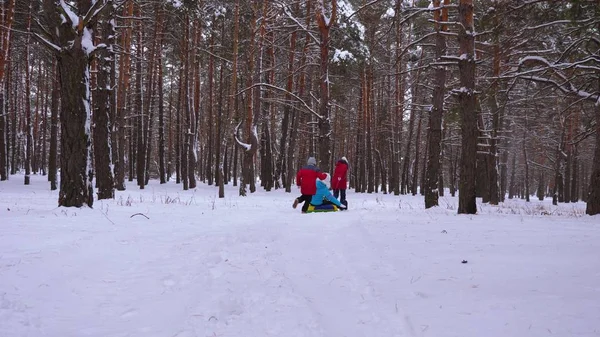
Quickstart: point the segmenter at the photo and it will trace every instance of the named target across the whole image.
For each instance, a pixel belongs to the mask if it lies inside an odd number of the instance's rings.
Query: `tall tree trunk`
[[[294,172],[296,157],[296,145],[297,141],[301,116],[299,115],[298,110],[292,109],[290,112],[290,136],[289,145],[287,149],[286,156],[287,179],[284,183],[287,193],[291,192],[291,190],[295,176]],[[307,63],[309,47],[311,46],[311,34],[307,29],[305,36],[303,48],[301,54],[298,68],[303,69]],[[298,96],[306,101],[308,96],[306,88],[307,76],[306,71],[301,71],[298,77],[297,88]],[[307,0],[306,3],[305,27],[311,27],[312,9],[312,0]],[[296,106],[300,105],[297,101]]]
[[[145,123],[145,111],[144,104],[148,104],[148,102],[144,102],[143,92],[144,94],[142,76],[142,63],[144,59],[142,54],[143,46],[143,31],[140,20],[138,31],[138,36],[136,50],[137,48],[136,73],[136,100],[135,104],[138,115],[135,119],[136,121],[135,128],[137,145],[136,154],[136,172],[137,184],[141,190],[145,188],[145,176],[146,170],[144,137]]]
[[[10,146],[10,174],[12,175],[16,174],[17,170],[17,151],[18,153],[17,144],[17,131],[19,120],[18,113],[12,113],[11,124],[10,128],[11,132],[10,139],[11,137]],[[14,78],[13,71],[7,71],[7,80],[6,89],[8,105],[12,106],[12,109],[6,109],[16,112],[17,110],[17,104],[18,90],[20,90],[19,83],[21,81],[14,81],[14,84],[12,88],[7,83],[12,83],[11,79]],[[18,71],[18,65],[15,70]]]
[[[578,151],[578,146],[574,144],[573,148],[572,161],[572,177],[570,199],[571,202],[577,202],[579,199],[579,188],[580,184],[579,182]]]
[[[225,60],[221,60],[221,63],[219,73],[219,90],[218,88],[219,95],[216,122],[216,135],[214,136],[213,143],[215,147],[214,165],[215,182],[220,194],[223,178],[221,166],[222,164],[221,155],[222,148],[220,143],[223,136],[223,119],[224,102],[223,98],[225,89],[224,80],[224,76]],[[225,38],[225,20],[221,20],[221,44]]]
[[[566,149],[565,167],[564,180],[564,190],[563,194],[565,203],[569,203],[571,199],[571,182],[572,176],[571,178],[572,158],[572,152],[571,137],[569,136],[567,140]]]
[[[425,183],[426,177],[427,159],[429,155],[427,151],[428,151],[429,145],[429,140],[427,136],[426,138],[426,142],[423,147],[424,147],[425,152],[420,161],[422,166],[421,170],[419,186],[419,192],[421,196],[425,196]],[[423,117],[420,118],[423,119]]]
[[[214,67],[215,59],[214,54],[214,50],[216,30],[216,25],[213,26],[215,27],[211,29],[209,48],[210,51],[208,67],[208,105],[206,109],[206,113],[208,117],[207,149],[206,154],[206,176],[208,185],[212,185],[214,181],[213,170],[212,172],[213,162],[213,150],[215,150],[215,130],[213,129],[215,112],[214,109]]]
[[[545,179],[544,175],[543,170],[540,170],[538,180],[538,186],[536,194],[538,198],[539,201],[543,201],[544,200],[545,192]]]
[[[0,83],[0,181],[4,181],[8,179],[8,159],[7,152],[8,154],[7,139],[7,126],[6,119],[7,121],[6,105],[4,99],[5,98],[4,91],[4,86]]]
[[[128,181],[132,182],[135,176],[136,152],[136,146],[137,134],[135,133],[137,129],[136,126],[136,120],[135,116],[131,116],[133,117],[127,119],[128,123],[127,129],[128,135],[127,137],[128,141]],[[135,95],[131,95],[129,99],[129,105],[132,105],[131,101]]]
[[[476,65],[474,51],[473,6],[473,0],[460,0],[459,5],[459,20],[461,25],[459,29],[458,40],[460,47],[460,54],[466,56],[459,59],[459,72],[460,84],[464,89],[458,94],[458,98],[460,106],[461,131],[462,141],[461,140],[462,150],[460,168],[459,204],[458,209],[458,214],[473,214],[477,213],[475,184],[476,170],[477,139],[478,135],[477,122],[475,83],[475,71]]]
[[[52,91],[50,131],[50,141],[48,179],[51,186],[51,190],[57,190],[57,164],[58,142],[58,129],[59,107],[60,86],[54,84]],[[54,62],[53,69],[54,83],[60,83],[60,78],[56,62]]]
[[[124,52],[120,58],[119,77],[117,85],[116,108],[117,115],[113,127],[113,135],[115,136],[117,147],[112,149],[116,155],[114,158],[114,180],[115,188],[120,191],[125,190],[125,176],[126,168],[125,155],[127,147],[126,135],[127,125],[129,123],[126,119],[126,113],[130,108],[127,103],[129,101],[128,92],[130,90],[131,48],[132,34],[133,26],[132,22],[134,6],[134,1],[128,1],[123,9],[124,24],[125,28],[121,36],[121,41],[120,45]],[[130,155],[128,159],[129,163],[129,181],[133,180],[133,166],[134,158]],[[130,137],[129,142],[133,141]],[[131,134],[131,128],[128,133]]]
[[[219,186],[219,198],[224,198],[225,172],[226,172],[224,166],[227,160],[227,150],[229,142],[231,138],[230,130],[232,125],[235,108],[237,85],[237,71],[239,35],[239,16],[240,4],[239,0],[236,0],[234,8],[234,23],[232,47],[233,47],[232,60],[232,69],[231,84],[227,109],[226,118],[220,120],[220,125],[227,124],[224,125],[220,148],[224,158],[217,158],[217,162],[222,160],[222,165],[217,164],[219,167],[217,182]]]
[[[561,136],[560,141],[557,146],[554,171],[555,171],[553,198],[553,205],[557,205],[559,201],[560,202],[564,202],[563,187],[562,160],[563,158],[563,153],[565,141],[565,134],[563,129]]]
[[[10,0],[2,2],[2,14],[0,18],[0,181],[8,180],[8,166],[9,162],[8,151],[9,147],[7,133],[8,133],[7,112],[8,95],[5,95],[9,89],[8,83],[5,79],[6,69],[6,64],[9,57],[11,38],[11,29],[14,16],[15,0]]]
[[[47,118],[48,92],[48,88],[50,85],[50,78],[49,71],[46,69],[44,72],[43,91],[43,95],[41,112],[42,118],[41,124],[42,126],[42,130],[40,138],[41,146],[41,162],[40,166],[43,176],[47,176],[47,167],[46,163],[47,155],[47,127],[48,125]]]
[[[489,184],[489,203],[492,205],[498,205],[499,201],[498,170],[498,151],[497,147],[501,124],[501,117],[503,108],[498,107],[497,97],[499,91],[498,80],[494,79],[491,88],[491,97],[489,98],[490,108],[492,115],[492,132],[490,140],[489,156],[487,160],[488,167],[487,168]],[[493,70],[494,78],[500,77],[500,50],[499,33],[496,31],[494,35],[494,43],[493,50],[494,54],[493,59]],[[495,27],[499,27],[497,15],[495,13],[494,18]]]
[[[115,33],[112,21],[112,11],[102,19],[102,41],[108,48],[98,53],[97,63],[98,67],[97,76],[97,86],[96,96],[94,100],[93,126],[95,166],[96,172],[96,183],[98,190],[98,199],[109,199],[114,198],[114,185],[113,174],[111,170],[112,165],[111,139],[109,116],[112,106],[113,87],[111,81],[111,75],[110,71],[113,57],[112,48],[114,41]]]
[[[394,81],[395,103],[393,117],[394,115],[394,122],[392,128],[394,133],[393,138],[392,155],[393,157],[391,178],[394,195],[399,195],[401,193],[401,178],[400,174],[401,154],[401,135],[403,128],[404,104],[404,80],[405,76],[402,74],[403,68],[402,56],[403,34],[401,22],[403,0],[396,0],[395,7],[395,24],[396,28],[395,35],[395,72]]]
[[[26,136],[25,149],[26,149],[25,158],[25,168],[24,185],[30,185],[30,177],[32,165],[31,165],[33,153],[33,138],[32,131],[33,133],[31,102],[31,88],[30,81],[31,83],[30,46],[30,41],[32,6],[32,0],[29,0],[29,10],[27,20],[27,36],[25,52],[25,111],[26,123],[24,132]]]
[[[442,133],[442,120],[444,105],[444,100],[446,77],[446,70],[444,66],[437,66],[435,69],[435,84],[433,92],[433,106],[429,113],[428,144],[427,171],[427,176],[425,182],[425,208],[430,208],[434,206],[438,206],[438,200],[440,192],[438,188],[438,178],[440,175],[440,164]],[[446,53],[446,41],[445,37],[446,25],[440,22],[448,22],[448,8],[435,11],[434,16],[436,31],[436,59],[439,61]],[[434,0],[434,7],[440,7],[440,0]],[[444,0],[444,6],[449,5],[449,0]]]
[[[528,202],[530,201],[529,174],[529,164],[527,154],[526,146],[526,142],[524,141],[523,140],[522,148],[524,161],[525,169],[524,187],[525,189],[524,193],[526,201]]]
[[[290,116],[292,113],[292,106],[288,104],[283,109],[283,116],[281,124],[281,130],[280,147],[276,165],[275,177],[276,183],[275,187],[278,188],[279,181],[281,181],[283,186],[286,188],[286,192],[290,192],[287,187],[286,157],[288,146],[288,139],[290,120]],[[293,89],[294,71],[294,66],[296,50],[297,31],[293,31],[290,36],[290,46],[288,56],[288,64],[286,76],[286,91],[285,100],[289,103],[292,99],[291,93]],[[299,6],[299,2],[295,6],[295,12],[298,12]],[[308,2],[306,6],[310,6],[310,2]]]
[[[319,5],[316,7],[317,22],[320,34],[320,75],[319,80],[320,90],[319,113],[320,116],[318,121],[319,135],[319,166],[325,173],[330,171],[329,165],[331,156],[330,147],[330,136],[331,130],[330,119],[331,105],[330,100],[329,58],[330,36],[329,36],[331,27],[335,24],[337,13],[337,0],[331,0],[331,15],[326,15],[323,1],[318,2]]]
[[[5,98],[5,92],[4,81],[0,79],[0,181],[4,181],[8,179],[8,145],[7,143],[8,123],[6,123],[7,117],[7,112]],[[1,40],[1,33],[0,31],[0,42]]]
[[[511,175],[509,189],[509,194],[508,199],[513,199],[516,194],[516,151],[515,149],[512,156],[511,165]]]
[[[159,93],[158,102],[158,139],[159,171],[159,175],[160,183],[162,184],[166,183],[167,179],[167,169],[165,165],[166,156],[165,155],[165,137],[164,104],[163,73],[163,62],[161,57],[158,63],[158,95]],[[162,50],[162,45],[160,47]]]
[[[586,214],[593,215],[600,214],[600,106],[596,104],[595,108],[596,130],[596,138],[594,156],[590,179],[589,182],[589,189],[586,208]],[[600,89],[600,78],[598,81],[598,89]]]
[[[188,95],[190,108],[189,113],[189,130],[188,134],[189,140],[188,163],[188,183],[190,188],[196,188],[197,184],[196,179],[197,159],[199,146],[198,145],[198,124],[200,105],[200,59],[196,48],[190,48],[190,57],[193,61],[193,87],[187,87],[194,92]],[[194,25],[194,31],[192,45],[195,46],[200,45],[200,38],[202,34],[200,27],[200,25]]]
[[[371,70],[367,67],[365,70],[365,76],[364,80],[365,84],[364,106],[365,118],[365,137],[366,167],[368,174],[366,175],[367,193],[374,193],[374,185],[375,171],[373,167],[374,166],[371,128],[372,120],[372,83]]]
[[[238,195],[243,196],[247,196],[247,186],[254,184],[254,165],[253,160],[256,153],[258,144],[257,133],[255,122],[255,104],[256,100],[255,93],[259,90],[252,85],[259,82],[260,66],[255,69],[257,55],[262,54],[262,50],[258,46],[256,35],[256,25],[258,20],[257,5],[255,2],[252,6],[252,16],[250,19],[250,35],[248,49],[248,55],[246,83],[246,87],[250,89],[246,92],[245,99],[246,103],[245,128],[244,133],[246,137],[245,145],[239,138],[237,142],[244,150],[242,157],[243,166],[242,164],[241,182]],[[239,128],[242,122],[236,127],[235,135],[237,140]]]
[[[269,122],[273,121],[275,113],[274,106],[270,101],[270,91],[265,91],[263,99],[264,100],[261,119],[263,124],[263,128],[264,142],[261,147],[263,155],[263,159],[261,165],[263,176],[264,187],[266,191],[270,191],[274,184],[273,160],[271,130]],[[263,39],[263,44],[268,44],[266,51],[267,60],[266,67],[268,70],[266,74],[266,83],[273,85],[275,84],[275,66],[276,68],[273,40],[273,33],[270,31]],[[267,17],[267,6],[265,1],[263,4],[263,17]],[[265,24],[262,29],[266,29]]]
[[[410,167],[411,157],[411,150],[413,139],[415,121],[416,115],[413,107],[411,110],[409,120],[409,133],[405,148],[403,162],[403,166],[401,178],[401,194],[407,194],[409,186]]]
[[[185,26],[184,30],[182,46],[182,69],[185,69],[182,74],[180,96],[182,108],[179,112],[184,114],[184,122],[180,127],[179,137],[183,141],[180,143],[181,149],[180,159],[181,161],[181,171],[182,187],[184,191],[189,189],[189,154],[190,140],[189,136],[190,126],[190,101],[189,97],[190,71],[189,57],[190,37],[190,21],[189,14],[186,14],[184,21]]]
[[[146,93],[145,106],[147,121],[145,124],[143,139],[144,137],[144,151],[145,161],[144,184],[146,185],[149,183],[152,154],[153,134],[154,127],[155,97],[155,92],[158,81],[163,79],[157,77],[156,73],[158,68],[158,65],[161,61],[162,52],[161,48],[163,35],[162,30],[162,13],[161,6],[156,3],[155,8],[156,15],[153,35],[147,63],[148,72],[147,76]]]
[[[46,16],[46,22],[56,25],[47,29],[53,35],[54,45],[59,46],[58,50],[51,46],[58,55],[58,68],[60,73],[61,99],[62,112],[60,116],[61,126],[61,171],[60,188],[58,205],[68,207],[80,207],[86,204],[92,208],[93,200],[91,163],[90,106],[90,57],[91,51],[87,42],[92,41],[95,15],[91,16],[87,22],[83,21],[87,13],[96,13],[90,10],[93,4],[96,8],[103,5],[104,1],[95,2],[82,0],[77,3],[75,15],[79,18],[79,22],[72,22],[74,16],[65,16],[55,8],[55,2],[50,0],[44,0],[44,12]]]
[[[37,80],[36,89],[35,107],[32,113],[34,117],[32,127],[32,152],[31,165],[33,174],[39,174],[40,168],[41,170],[40,163],[41,151],[40,146],[42,142],[41,137],[40,127],[41,123],[40,120],[41,116],[40,107],[42,103],[42,99],[44,92],[43,84],[43,79],[42,60],[38,60],[37,65]],[[36,68],[33,64],[31,69]]]
[[[421,158],[420,154],[421,144],[421,140],[422,114],[419,110],[417,119],[418,117],[417,133],[415,143],[415,157],[414,164],[411,187],[411,192],[413,196],[417,194],[417,182],[419,174],[419,162]]]

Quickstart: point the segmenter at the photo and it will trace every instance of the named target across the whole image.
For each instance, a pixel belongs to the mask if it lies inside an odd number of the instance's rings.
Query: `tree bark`
[[[31,104],[31,83],[30,47],[31,17],[32,5],[31,0],[29,2],[29,10],[27,20],[27,36],[25,52],[25,112],[26,123],[24,132],[26,136],[25,147],[26,151],[25,156],[25,163],[24,161],[25,168],[24,185],[30,185],[30,177],[32,165],[31,165],[33,153],[33,137],[32,132],[33,132]]]
[[[275,177],[276,183],[275,188],[279,187],[279,181],[281,181],[283,186],[287,189],[286,157],[288,145],[288,139],[290,120],[290,116],[292,113],[292,106],[289,104],[283,108],[283,116],[281,124],[281,136],[279,146],[279,154],[276,162]],[[297,32],[293,31],[290,36],[290,44],[288,56],[288,64],[286,76],[286,93],[285,98],[287,102],[291,102],[292,98],[291,93],[293,89],[294,71],[294,66],[296,51]],[[299,3],[295,7],[297,13],[298,11]],[[310,2],[308,2],[306,6],[310,6]]]
[[[220,152],[223,154],[223,158],[217,157],[218,174],[217,179],[217,183],[219,187],[218,198],[225,198],[224,187],[226,178],[225,173],[230,171],[224,169],[227,161],[227,150],[229,142],[231,138],[230,130],[232,125],[233,117],[235,113],[235,108],[237,85],[237,69],[239,41],[239,16],[240,4],[239,0],[236,0],[234,8],[234,23],[232,47],[233,48],[232,59],[232,67],[231,82],[226,118],[220,120],[220,127],[224,126],[220,147]]]
[[[111,170],[112,162],[111,137],[109,116],[112,106],[113,87],[111,81],[111,75],[110,71],[113,57],[112,49],[115,33],[113,24],[111,23],[112,17],[112,11],[102,19],[102,41],[108,48],[99,52],[97,60],[98,69],[97,74],[97,87],[96,96],[94,101],[93,128],[95,165],[96,173],[96,183],[98,190],[98,199],[110,199],[114,198],[114,185],[113,174]]]
[[[330,29],[336,23],[337,9],[337,0],[331,0],[331,14],[328,21],[327,21],[323,2],[319,2],[317,9],[317,22],[320,34],[320,73],[319,82],[320,90],[319,113],[318,127],[319,131],[319,166],[325,173],[330,171],[329,163],[331,158],[330,145],[331,138],[330,137],[331,130],[330,119],[331,108],[330,101],[329,57],[330,37]]]
[[[570,199],[571,202],[577,202],[579,199],[579,188],[580,184],[579,180],[578,153],[578,146],[574,144],[573,148],[572,161],[572,177]]]
[[[596,130],[596,137],[594,157],[592,166],[592,170],[589,182],[589,189],[586,208],[586,214],[593,215],[600,214],[600,106],[596,105],[595,108]],[[599,79],[598,84],[600,90],[600,81]]]
[[[92,208],[93,200],[91,163],[90,106],[90,52],[84,38],[90,38],[93,34],[94,22],[84,22],[81,18],[85,17],[92,5],[91,1],[82,0],[77,3],[76,14],[80,17],[79,22],[71,22],[71,17],[67,18],[56,9],[54,1],[44,0],[44,12],[47,16],[46,22],[56,25],[46,30],[53,34],[54,45],[61,46],[58,52],[58,68],[60,73],[61,101],[62,112],[60,116],[61,130],[61,170],[60,189],[58,202],[59,206],[72,207],[80,207],[86,204]]]
[[[158,100],[158,124],[159,122],[158,131],[158,144],[159,166],[159,175],[160,183],[163,184],[167,182],[167,169],[165,163],[166,158],[165,153],[165,132],[164,109],[164,100],[163,77],[163,63],[162,59],[159,59],[158,66],[158,91],[159,95]],[[162,49],[162,44],[160,48]]]
[[[427,173],[425,184],[425,208],[430,208],[434,206],[438,206],[438,200],[440,192],[438,188],[438,178],[440,175],[440,166],[442,131],[442,120],[444,105],[444,100],[446,76],[446,68],[438,65],[435,69],[435,84],[433,92],[433,105],[429,115],[428,142]],[[446,39],[443,33],[447,30],[446,25],[438,22],[448,22],[448,8],[435,11],[434,15],[435,25],[437,33],[436,38],[436,59],[440,60],[442,56],[446,54]],[[440,7],[440,0],[434,0],[434,7]],[[444,0],[444,5],[448,4],[450,0]]]
[[[513,199],[516,194],[516,149],[513,153],[511,163],[511,176],[509,186],[509,194],[508,199]]]
[[[524,191],[525,199],[528,203],[530,201],[530,197],[529,178],[529,165],[526,147],[526,143],[527,142],[523,141],[522,147],[524,162],[525,170],[524,187]]]
[[[417,190],[419,171],[419,164],[421,157],[420,151],[421,147],[421,136],[422,120],[421,111],[418,111],[418,119],[415,144],[415,157],[412,175],[411,183],[411,187],[410,189],[413,196],[417,194],[418,190]]]
[[[459,20],[461,24],[458,35],[458,40],[460,47],[460,53],[467,57],[461,57],[459,61],[459,77],[462,88],[458,94],[458,99],[460,106],[461,131],[462,139],[461,143],[462,149],[460,168],[459,197],[458,214],[477,214],[475,180],[476,172],[477,136],[478,138],[476,105],[475,80],[475,68],[473,14],[473,0],[460,0],[459,5]]]
[[[367,193],[374,193],[374,185],[375,175],[373,154],[372,137],[371,129],[372,119],[372,82],[371,69],[366,66],[364,79],[365,87],[364,101],[365,127],[365,140],[366,170],[365,174],[366,178]]]
[[[50,141],[48,179],[51,186],[51,190],[57,190],[57,163],[58,141],[58,126],[59,110],[60,86],[54,84],[52,91],[50,130]],[[60,77],[56,63],[54,63],[54,83],[59,83]]]
[[[208,185],[212,185],[214,182],[214,177],[212,169],[213,167],[213,150],[216,150],[214,146],[216,142],[214,138],[219,139],[215,137],[214,118],[215,113],[213,100],[214,100],[214,59],[214,50],[216,30],[216,26],[210,30],[210,41],[209,45],[210,51],[208,66],[208,104],[206,111],[208,122],[207,144],[206,159],[206,176]],[[215,171],[216,173],[219,167],[215,167]]]
[[[145,176],[146,170],[144,137],[145,123],[145,109],[144,104],[148,104],[144,100],[143,94],[142,69],[143,56],[142,52],[143,48],[143,31],[140,20],[138,31],[136,62],[136,78],[135,80],[136,84],[135,103],[137,114],[135,118],[136,146],[136,172],[137,184],[141,190],[145,188]]]
[[[120,46],[124,49],[120,58],[119,77],[117,85],[116,106],[116,116],[113,127],[113,134],[116,139],[117,148],[113,148],[113,153],[117,155],[114,158],[114,183],[117,190],[122,191],[126,189],[125,180],[126,164],[125,159],[125,155],[127,147],[126,133],[128,121],[125,119],[127,111],[130,107],[127,105],[128,99],[128,91],[130,88],[131,51],[132,29],[132,21],[134,5],[134,1],[130,1],[123,7],[124,26],[126,27],[122,33]],[[129,156],[130,169],[129,180],[133,180],[133,164],[134,158]],[[129,142],[133,141],[130,137]]]
[[[221,142],[223,135],[223,116],[224,104],[223,97],[226,90],[224,82],[224,76],[225,60],[221,60],[221,64],[219,74],[219,87],[218,91],[219,93],[217,114],[216,120],[215,135],[212,143],[215,147],[214,164],[215,183],[219,190],[219,195],[221,192],[221,186],[224,178],[222,174],[223,174],[221,167],[222,163],[221,158],[222,154],[221,153],[222,149]],[[221,25],[221,43],[223,43],[225,36],[225,20],[222,20]]]
[[[8,171],[9,157],[7,131],[8,131],[7,114],[7,110],[6,108],[8,99],[6,93],[9,89],[5,82],[6,67],[6,63],[9,57],[11,38],[11,29],[14,16],[15,0],[9,0],[1,5],[3,14],[0,18],[0,181],[8,180]]]

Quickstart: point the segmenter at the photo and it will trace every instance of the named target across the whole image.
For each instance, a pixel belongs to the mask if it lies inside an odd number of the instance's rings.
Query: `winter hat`
[[[307,164],[310,165],[316,165],[316,159],[313,157],[309,157],[307,161]]]
[[[347,163],[348,163],[348,161],[346,157],[344,156],[340,159],[343,161]]]
[[[324,173],[319,177],[322,182],[328,187],[330,186],[330,175],[328,173]]]

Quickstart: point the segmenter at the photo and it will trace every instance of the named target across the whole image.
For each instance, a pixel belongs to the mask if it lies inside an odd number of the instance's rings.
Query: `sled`
[[[306,212],[308,213],[321,212],[335,212],[340,210],[336,205],[332,204],[325,204],[316,206],[311,204],[310,204]]]

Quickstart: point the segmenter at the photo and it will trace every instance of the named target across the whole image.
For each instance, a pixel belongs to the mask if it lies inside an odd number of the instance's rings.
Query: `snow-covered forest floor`
[[[113,200],[95,202],[93,209],[57,208],[58,191],[50,191],[45,177],[33,176],[31,186],[22,186],[23,176],[12,176],[10,181],[0,183],[0,336],[135,336],[178,337],[233,336],[312,336],[333,337],[454,336],[458,337],[527,336],[600,336],[600,217],[584,216],[585,203],[551,205],[550,201],[511,200],[499,206],[479,205],[479,215],[456,215],[457,198],[441,197],[440,207],[424,211],[423,197],[348,193],[349,212],[302,214],[290,205],[299,192],[259,191],[247,197],[237,197],[237,188],[228,185],[225,199],[217,199],[217,188],[201,184],[194,190],[182,191],[180,184],[151,182],[144,191],[131,184]]]

